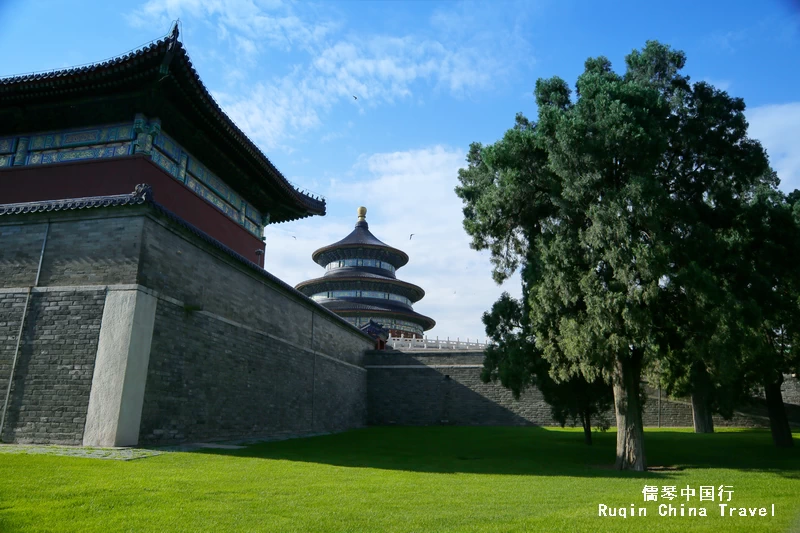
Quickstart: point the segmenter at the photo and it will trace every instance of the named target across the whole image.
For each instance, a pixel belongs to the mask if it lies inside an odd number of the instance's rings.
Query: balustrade
[[[454,341],[449,338],[445,339],[422,337],[424,338],[402,337],[390,337],[387,341],[387,346],[397,350],[424,350],[429,349],[469,351],[484,351],[489,344],[490,344],[487,338],[484,343],[477,340],[472,341],[469,339],[462,341],[458,338]]]

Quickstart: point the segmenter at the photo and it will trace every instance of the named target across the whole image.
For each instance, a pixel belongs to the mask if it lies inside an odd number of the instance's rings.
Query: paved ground
[[[104,448],[69,446],[41,445],[0,444],[0,454],[34,454],[79,457],[97,459],[130,460],[144,458],[159,455],[164,452],[155,450],[130,448]]]
[[[177,445],[160,447],[156,449],[126,448],[108,448],[50,445],[0,444],[0,454],[32,454],[62,456],[78,457],[95,459],[128,460],[147,458],[170,452],[182,452],[193,451],[204,448],[233,450],[246,448],[250,444],[304,437],[323,435],[328,433],[312,433],[314,434],[290,435],[243,439],[231,441],[210,443],[189,443]]]

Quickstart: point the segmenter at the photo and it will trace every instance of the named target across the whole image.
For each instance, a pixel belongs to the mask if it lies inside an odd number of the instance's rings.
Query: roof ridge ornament
[[[363,228],[368,229],[368,223],[366,222],[366,218],[367,208],[361,205],[357,210],[357,214],[358,218],[357,219],[356,228]]]
[[[179,33],[179,25],[180,19],[174,21],[173,26],[170,32],[170,35],[167,39],[168,43],[167,49],[159,69],[159,74],[163,76],[161,79],[169,74],[169,66],[174,56],[178,41]]]
[[[131,193],[132,200],[137,201],[139,200],[144,201],[148,201],[153,199],[153,193],[151,185],[144,183],[140,184],[137,184],[132,194]]]

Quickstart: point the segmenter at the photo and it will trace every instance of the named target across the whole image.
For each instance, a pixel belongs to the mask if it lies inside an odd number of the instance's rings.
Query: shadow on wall
[[[368,371],[367,387],[368,425],[495,425],[499,426],[558,425],[552,417],[550,407],[537,389],[531,387],[516,401],[511,392],[497,383],[483,383],[480,378],[484,355],[480,352],[441,352],[434,350],[426,353],[390,351],[368,353],[364,361]]]
[[[368,376],[368,425],[491,425],[504,426],[537,425],[556,425],[550,414],[550,409],[537,390],[527,391],[520,401],[514,400],[511,392],[497,384],[480,382],[480,368],[370,368]]]
[[[324,464],[340,467],[365,468],[433,473],[470,473],[474,474],[633,478],[676,480],[684,474],[667,470],[647,473],[622,472],[611,469],[615,455],[616,432],[595,433],[593,446],[584,445],[582,431],[537,427],[441,427],[372,427],[331,435],[255,444],[238,450],[202,449],[194,453]],[[707,434],[695,434],[685,430],[646,430],[645,447],[649,465],[682,468],[721,468],[770,472],[789,478],[800,478],[800,449],[775,449],[768,430],[739,430]]]
[[[368,371],[368,425],[496,425],[503,426],[526,425],[560,425],[553,419],[550,407],[535,387],[528,388],[516,401],[510,391],[497,382],[483,383],[480,378],[484,356],[479,352],[443,353],[436,350],[424,352],[369,352],[365,361]],[[680,399],[668,398],[656,389],[647,386],[647,398],[642,416],[645,427],[693,427],[692,409],[688,398]],[[755,398],[751,405],[742,406],[729,421],[715,415],[714,422],[717,427],[769,427],[769,421],[763,399]],[[794,381],[786,386],[786,408],[793,426],[800,427],[800,407],[792,403],[795,399]],[[615,417],[613,410],[603,414],[605,421],[613,425]],[[578,421],[568,420],[568,425],[574,427]]]

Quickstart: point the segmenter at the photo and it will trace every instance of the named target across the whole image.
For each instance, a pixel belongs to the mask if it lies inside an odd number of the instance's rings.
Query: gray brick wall
[[[42,223],[18,224],[0,225],[0,288],[24,287],[33,285],[36,275],[46,225]]]
[[[366,372],[256,332],[226,322],[202,312],[187,312],[180,306],[160,299],[158,304],[146,386],[140,438],[141,443],[157,444],[250,436],[295,435],[323,431],[338,431],[366,425]]]
[[[15,350],[17,338],[25,304],[26,294],[22,292],[5,292],[0,294],[0,410],[3,408]]]
[[[549,408],[537,390],[528,390],[516,401],[510,391],[497,384],[481,382],[480,375],[483,356],[472,352],[435,354],[375,352],[368,352],[364,360],[368,370],[368,423],[374,425],[437,425],[441,424],[466,425],[554,425]],[[395,367],[425,365],[429,368],[397,368]],[[469,365],[474,368],[457,368],[461,365]]]
[[[169,229],[148,218],[144,225],[144,238],[139,283],[160,293],[253,328],[273,334],[301,347],[317,350],[337,358],[357,364],[361,359],[361,353],[372,346],[370,341],[343,321],[330,316],[316,304],[294,291],[289,291],[257,275],[246,267],[178,228]]]
[[[153,443],[342,430],[365,425],[366,372],[343,362],[359,362],[373,342],[304,297],[257,273],[147,207],[52,213],[39,287],[96,286],[137,283],[160,293],[146,389],[141,430],[142,442]],[[19,442],[79,444],[82,439],[106,291],[77,290],[56,292],[38,288],[31,300],[3,439]],[[0,391],[6,389],[26,287],[34,283],[45,227],[43,214],[3,218],[0,230],[0,287],[12,290],[0,294]]]
[[[105,290],[60,290],[61,287],[128,283],[135,283],[143,217],[118,217],[109,210],[98,209],[89,213],[67,212],[4,217],[0,226],[0,287],[14,292],[0,293],[0,406],[4,401],[27,287],[34,285],[48,218],[50,223],[38,287],[32,294],[17,361],[2,439],[8,442],[23,442],[78,444],[82,441],[105,297]],[[47,287],[58,288],[48,292]]]
[[[556,425],[540,392],[533,388],[524,392],[518,401],[514,399],[510,391],[498,383],[483,383],[480,379],[483,354],[472,352],[440,352],[432,350],[427,352],[367,352],[364,362],[368,369],[367,393],[368,409],[368,423],[372,425],[432,425],[447,424],[470,425]],[[660,409],[660,427],[692,427],[692,411],[688,399],[671,399],[663,395],[659,406],[657,389],[647,388],[648,397],[643,414],[644,426],[658,426]],[[715,415],[715,424],[722,426],[747,427],[764,427],[769,425],[765,410],[757,405],[744,408],[729,421]],[[784,399],[791,416],[800,406],[794,405],[794,391],[798,390],[798,380],[789,380],[784,386]],[[614,425],[613,411],[604,415]],[[426,368],[405,368],[422,365]],[[457,368],[469,364],[472,368]],[[800,422],[795,415],[794,422]]]
[[[50,214],[51,222],[38,286],[60,286],[122,284],[136,283],[143,217],[102,217],[99,210],[91,213],[91,218],[77,219],[73,212]],[[19,222],[6,222],[0,226],[0,287],[9,288],[32,286],[35,280],[46,226],[43,216],[36,214],[27,219],[16,217]]]
[[[352,364],[363,365],[363,356],[365,349],[370,349],[374,347],[372,341],[366,342],[363,336],[349,332],[339,321],[334,321],[323,313],[315,312],[313,318],[313,342],[312,349],[330,356]],[[343,329],[348,333],[343,335]]]
[[[693,419],[690,398],[673,398],[662,395],[659,409],[658,389],[647,387],[647,399],[643,413],[643,422],[646,427],[693,427]],[[724,427],[748,427],[752,428],[769,426],[769,422],[766,409],[755,406],[744,406],[737,411],[729,421],[718,415],[713,416],[715,426]],[[613,413],[609,413],[610,419],[613,421]]]
[[[240,437],[248,435],[265,435],[284,432],[297,433],[310,430],[313,357],[308,353],[257,334],[198,313],[186,313],[183,308],[163,301],[158,302],[140,433],[140,442],[153,443]]]
[[[784,402],[800,408],[800,380],[790,375],[784,375],[784,382],[781,387],[782,395]]]
[[[161,443],[341,430],[366,425],[366,372],[344,363],[361,361],[363,351],[372,347],[371,341],[300,296],[256,274],[188,234],[147,219],[144,226],[140,284],[189,306],[188,308],[159,299],[146,388],[140,442]]]
[[[136,283],[143,217],[119,217],[82,220],[66,220],[59,223],[51,224],[40,279],[40,285],[47,286],[120,284]]]
[[[315,366],[313,370],[314,380],[314,393],[313,428],[315,432],[333,432],[365,426],[367,418],[367,372],[362,369],[342,364],[327,358],[316,355],[315,360]]]
[[[105,291],[60,291],[56,292],[34,292],[31,297],[20,346],[2,438],[4,442],[65,444],[76,445],[82,441],[105,297]],[[4,340],[0,353],[0,384],[2,392],[0,408],[4,399],[24,300],[24,293],[0,293],[0,338]]]

